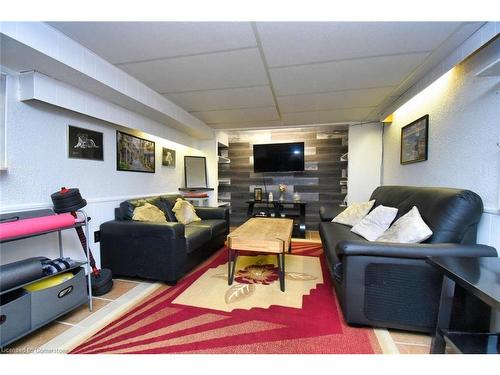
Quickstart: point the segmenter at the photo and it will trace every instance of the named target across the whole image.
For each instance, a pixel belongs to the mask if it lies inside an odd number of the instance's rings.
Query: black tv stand
[[[264,217],[287,218],[293,219],[294,223],[292,237],[305,238],[306,226],[306,220],[305,216],[306,210],[306,202],[294,201],[282,201],[278,200],[274,201],[258,201],[250,200],[246,202],[248,205],[247,218],[256,217]]]

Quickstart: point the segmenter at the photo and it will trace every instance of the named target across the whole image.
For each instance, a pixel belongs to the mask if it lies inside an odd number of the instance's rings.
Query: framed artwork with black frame
[[[117,131],[117,171],[125,171],[151,173],[155,173],[155,142],[129,134]]]
[[[208,188],[207,176],[206,167],[206,158],[201,156],[184,156],[185,182],[185,188],[199,189]]]
[[[262,200],[262,188],[254,188],[254,201],[257,202],[261,202]]]
[[[405,126],[401,130],[401,140],[400,163],[403,164],[409,164],[424,161],[428,159],[428,146],[429,114],[422,117]]]
[[[73,158],[103,161],[103,133],[70,125],[68,125],[68,157]]]
[[[162,165],[165,166],[171,167],[175,167],[176,163],[176,154],[175,150],[169,149],[163,147],[162,152]]]

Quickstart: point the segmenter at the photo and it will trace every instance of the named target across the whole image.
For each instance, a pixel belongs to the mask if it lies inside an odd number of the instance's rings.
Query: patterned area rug
[[[321,243],[292,242],[292,253],[286,255],[286,292],[280,292],[276,257],[242,253],[238,259],[235,281],[231,287],[227,283],[227,249],[222,249],[174,287],[161,289],[106,327],[71,352],[76,354],[93,353],[287,353],[293,354],[308,353],[380,353],[380,348],[371,329],[348,327],[343,321],[323,261]]]

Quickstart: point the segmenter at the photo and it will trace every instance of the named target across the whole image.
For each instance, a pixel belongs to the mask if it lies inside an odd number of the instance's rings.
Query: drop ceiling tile
[[[349,90],[333,92],[307,94],[287,96],[278,96],[277,99],[281,113],[285,113],[335,109],[363,107],[371,107],[376,106],[386,98],[395,89],[395,85],[389,87],[373,88],[369,89]]]
[[[352,89],[369,88],[399,85],[415,68],[421,64],[429,53],[416,53],[404,55],[378,57],[296,66],[270,69],[270,73],[277,96],[287,95]]]
[[[49,24],[110,62],[114,64],[128,62],[156,59],[184,55],[205,53],[230,49],[244,48],[256,46],[255,38],[250,23],[246,22],[49,22]]]
[[[232,123],[234,122],[222,123],[213,124],[210,126],[216,129],[243,129],[266,128],[279,128],[283,126],[282,121],[277,120],[273,121],[251,121],[243,123]]]
[[[242,50],[201,55],[120,65],[121,68],[155,90],[162,93],[171,93],[196,90],[219,89],[231,88],[248,86],[267,85],[268,81],[263,63],[257,49]]]
[[[269,86],[259,86],[257,87],[252,87],[216,90],[210,90],[165,94],[164,96],[184,109],[188,111],[200,111],[217,110],[241,108],[248,108],[274,106],[272,94]]]
[[[368,107],[366,108],[361,108],[343,109],[323,111],[317,111],[294,113],[282,113],[282,119],[284,124],[317,124],[335,122],[339,122],[362,121],[374,108]]]
[[[241,123],[245,122],[256,121],[279,120],[279,117],[275,107],[264,107],[262,108],[255,108],[239,109],[215,111],[192,112],[191,114],[197,117],[208,124],[227,123]]]
[[[428,51],[438,48],[461,24],[460,22],[258,22],[257,27],[267,62],[270,67],[355,58]]]

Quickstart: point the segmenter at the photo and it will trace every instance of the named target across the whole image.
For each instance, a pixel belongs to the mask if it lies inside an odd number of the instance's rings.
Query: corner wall
[[[500,140],[500,108],[499,77],[478,77],[474,74],[500,57],[500,40],[498,39],[485,46],[400,107],[394,113],[393,123],[385,127],[384,146],[383,185],[406,185],[452,187],[469,189],[479,194],[482,198],[485,210],[479,229],[478,242],[495,246],[500,253],[500,149],[497,145]],[[401,127],[429,113],[429,140],[427,161],[406,165],[399,164]]]
[[[348,193],[347,197],[348,203],[368,201],[373,191],[381,184],[382,146],[382,132],[383,128],[381,123],[371,123],[360,125],[351,125],[349,128],[349,142],[348,147],[349,151],[348,170]]]

